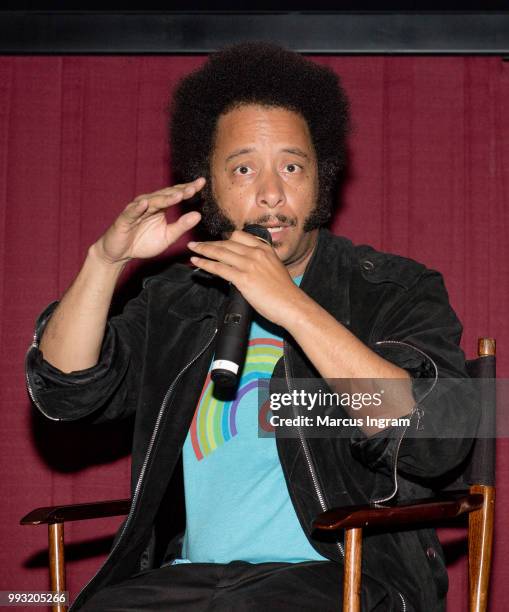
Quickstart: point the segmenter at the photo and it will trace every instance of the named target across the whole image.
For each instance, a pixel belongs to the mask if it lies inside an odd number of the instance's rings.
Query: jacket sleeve
[[[148,289],[144,289],[139,296],[129,302],[126,306],[123,313],[108,320],[98,363],[89,369],[65,373],[45,361],[39,348],[39,340],[58,303],[54,302],[48,306],[38,318],[33,342],[27,353],[25,364],[27,388],[33,403],[48,418],[53,420],[70,421],[90,416],[94,423],[126,418],[136,410],[137,399],[143,365],[143,350],[145,343],[145,336]]]
[[[410,425],[386,429],[370,437],[363,435],[352,440],[352,454],[370,468],[389,474],[396,468],[400,472],[426,479],[441,476],[454,468],[467,456],[475,436],[480,415],[480,408],[473,381],[469,378],[465,368],[465,356],[459,346],[462,330],[462,326],[451,307],[442,277],[438,272],[427,270],[411,288],[404,292],[384,316],[378,326],[370,347],[381,356],[404,369],[411,375],[413,396],[416,402],[411,414]]]

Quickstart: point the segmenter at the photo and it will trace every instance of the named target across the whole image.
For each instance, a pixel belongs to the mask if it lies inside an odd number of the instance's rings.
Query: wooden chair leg
[[[362,553],[362,528],[345,529],[345,563],[343,585],[343,612],[360,612],[361,567]]]
[[[470,487],[471,493],[482,493],[484,497],[483,507],[469,514],[469,528],[468,532],[469,550],[469,572],[470,612],[483,612],[487,610],[493,535],[495,500],[495,487],[483,485],[474,485]]]
[[[53,592],[65,592],[65,571],[64,548],[64,523],[48,523],[48,530],[49,555],[50,575],[50,587]],[[66,612],[67,605],[57,603],[52,606],[52,612]]]

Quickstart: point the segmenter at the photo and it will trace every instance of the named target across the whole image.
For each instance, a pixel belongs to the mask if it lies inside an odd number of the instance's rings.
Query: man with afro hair
[[[179,179],[188,182],[199,176],[210,177],[210,162],[218,118],[241,104],[256,104],[261,106],[291,109],[301,115],[308,125],[318,164],[319,194],[315,209],[305,225],[306,231],[320,227],[330,219],[334,205],[333,190],[346,163],[346,138],[349,128],[348,100],[335,73],[279,47],[266,44],[246,43],[225,50],[221,53],[211,57],[207,64],[182,81],[173,98],[170,135],[173,167]],[[202,191],[202,219],[209,233],[216,236],[233,231],[234,226],[224,215],[212,196],[210,180]]]
[[[324,228],[333,211],[336,187],[344,169],[349,118],[347,99],[336,73],[293,52],[265,42],[236,45],[215,54],[179,84],[171,106],[171,153],[179,184],[135,198],[90,249],[80,272],[60,302],[49,305],[37,322],[36,339],[27,356],[27,382],[32,399],[41,412],[53,420],[87,419],[97,423],[136,415],[132,460],[132,504],[106,562],[73,602],[71,610],[123,611],[160,610],[192,611],[341,610],[344,543],[317,536],[312,527],[314,517],[332,507],[428,496],[435,477],[443,477],[466,457],[479,413],[475,402],[437,394],[439,377],[466,377],[463,354],[458,347],[461,326],[450,306],[440,274],[414,261],[356,245]],[[433,530],[418,529],[387,533],[371,533],[365,538],[361,603],[363,611],[444,611],[447,578],[440,546]],[[247,352],[237,388],[226,392],[210,380],[215,344],[231,284],[254,309]],[[141,294],[129,302],[121,316],[107,317],[118,277],[129,260],[159,255],[201,221],[209,236],[189,243],[190,265],[177,264],[146,280]],[[178,470],[182,470],[186,530],[171,534],[168,507]],[[321,415],[316,402],[324,391],[352,391],[369,401],[328,406]],[[202,205],[168,224],[164,213],[169,207],[199,200]],[[242,230],[249,224],[261,225],[270,233],[272,244]],[[384,401],[371,402],[382,381]],[[270,403],[257,399],[270,384]],[[319,414],[331,427],[316,428]],[[299,398],[311,398],[299,415]],[[435,432],[456,432],[441,439]]]

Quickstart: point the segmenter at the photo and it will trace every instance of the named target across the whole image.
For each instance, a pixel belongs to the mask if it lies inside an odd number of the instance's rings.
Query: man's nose
[[[266,172],[260,178],[260,182],[258,190],[257,199],[258,205],[270,208],[274,208],[285,203],[286,199],[283,181],[282,180],[278,173]]]

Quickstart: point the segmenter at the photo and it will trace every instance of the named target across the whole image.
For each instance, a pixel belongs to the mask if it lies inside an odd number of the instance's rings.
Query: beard
[[[216,199],[209,185],[211,181],[207,181],[205,186],[201,193],[202,197],[202,205],[201,209],[202,219],[202,223],[205,229],[211,236],[218,237],[228,237],[234,230],[243,228],[237,228],[234,223],[221,208]],[[304,221],[303,232],[309,232],[322,226],[330,219],[332,212],[332,204],[329,190],[324,189],[320,189],[315,207],[310,212]],[[278,213],[273,214],[265,214],[253,219],[246,220],[245,225],[252,224],[264,225],[269,222],[277,221],[284,225],[297,226],[297,219]],[[275,241],[272,243],[275,249],[282,244]]]

